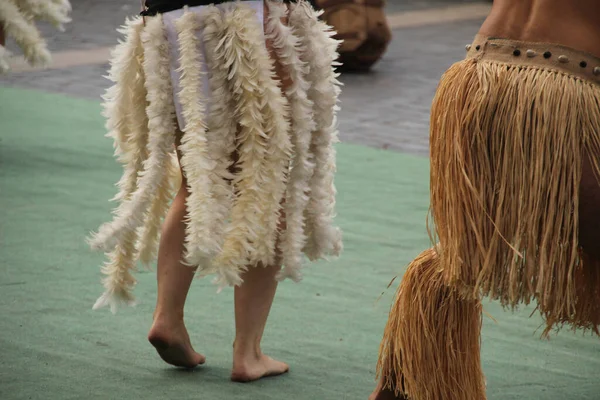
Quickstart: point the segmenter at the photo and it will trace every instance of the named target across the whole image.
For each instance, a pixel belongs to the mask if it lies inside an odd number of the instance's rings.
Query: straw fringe
[[[289,127],[285,118],[287,112],[286,101],[274,80],[273,64],[267,52],[261,32],[262,28],[257,22],[253,10],[241,2],[224,11],[225,36],[220,45],[224,46],[226,64],[231,70],[229,84],[236,104],[235,115],[240,127],[238,138],[239,156],[239,173],[235,175],[234,183],[237,195],[232,208],[230,225],[227,231],[222,253],[214,261],[219,268],[231,268],[236,271],[242,271],[249,265],[271,265],[275,257],[275,243],[283,196],[286,184],[285,171],[290,155]]]
[[[480,356],[481,303],[476,300],[465,300],[453,289],[446,286],[441,269],[441,261],[435,249],[431,248],[419,255],[408,267],[399,287],[388,321],[381,344],[377,370],[378,378],[382,379],[385,387],[395,391],[396,396],[404,395],[413,400],[482,400],[486,399],[485,388],[485,380],[481,369]]]
[[[20,48],[21,48],[28,63],[35,66],[48,66],[51,62],[51,55],[47,48],[47,44],[41,36],[32,19],[29,19],[18,7],[18,2],[14,0],[0,0],[0,23],[3,26],[6,36],[13,38]],[[6,59],[1,63],[8,64]]]
[[[313,111],[313,102],[307,98],[310,85],[306,79],[308,72],[308,67],[306,63],[300,60],[300,54],[306,52],[306,47],[296,35],[292,28],[286,26],[281,22],[287,13],[287,8],[284,4],[269,3],[269,12],[266,23],[266,38],[271,41],[278,58],[291,81],[291,85],[286,89],[286,95],[290,102],[291,116],[291,134],[293,149],[293,159],[287,186],[287,193],[284,209],[286,221],[286,227],[282,234],[280,246],[284,268],[278,273],[277,279],[282,280],[288,277],[297,282],[301,279],[301,271],[303,259],[303,249],[306,243],[304,213],[307,206],[310,194],[309,182],[314,172],[314,163],[311,159],[310,151],[311,135],[316,128]]]
[[[292,6],[290,14],[290,24],[302,39],[305,52],[301,54],[301,60],[309,65],[309,73],[307,80],[312,84],[307,96],[314,104],[314,113],[317,127],[313,134],[310,148],[315,162],[314,173],[310,181],[310,189],[311,197],[305,214],[308,240],[304,250],[309,259],[313,261],[328,256],[339,256],[342,250],[341,231],[332,225],[335,211],[336,190],[334,184],[334,176],[336,171],[335,150],[333,146],[337,141],[337,126],[336,115],[340,84],[337,79],[338,75],[332,67],[336,63],[338,42],[331,37],[335,34],[331,28],[318,18],[321,12],[317,12],[304,0]]]
[[[574,272],[574,283],[577,297],[575,301],[574,310],[573,314],[557,314],[553,312],[554,306],[551,302],[546,306],[538,305],[539,310],[546,321],[547,325],[543,335],[548,336],[550,332],[554,329],[558,330],[565,325],[569,325],[574,330],[579,329],[585,331],[590,331],[599,336],[600,336],[600,260],[596,260],[585,254],[580,248],[580,262]]]
[[[209,83],[211,95],[211,105],[207,122],[208,126],[207,134],[209,150],[209,156],[213,162],[213,169],[209,175],[212,185],[213,195],[215,202],[213,211],[214,215],[211,221],[212,225],[208,228],[212,235],[218,243],[219,249],[223,246],[225,234],[226,223],[230,215],[233,199],[233,188],[230,182],[235,178],[230,169],[233,163],[232,156],[235,152],[237,128],[237,122],[232,116],[234,112],[233,99],[228,87],[228,78],[229,70],[226,63],[226,54],[224,46],[219,45],[225,34],[225,29],[221,13],[217,7],[210,6],[203,13],[204,28],[202,33],[205,49],[207,55],[205,61],[210,72]],[[218,270],[213,263],[200,266],[197,273],[199,278],[216,272],[215,283],[222,287],[229,285],[238,285],[242,283],[237,266],[222,265]]]
[[[435,226],[430,226],[432,241],[442,243],[441,259],[447,284],[468,290],[470,298],[477,298],[481,295],[497,299],[506,307],[514,308],[521,302],[537,301],[549,324],[557,320],[581,321],[592,317],[575,313],[592,309],[580,303],[598,299],[577,299],[576,273],[582,261],[578,254],[578,212],[581,163],[584,153],[599,154],[600,132],[600,87],[566,74],[534,67],[512,66],[495,62],[466,60],[453,65],[442,78],[432,106],[431,121],[431,210]],[[599,163],[594,160],[597,173]]]
[[[208,150],[205,119],[205,99],[201,89],[203,74],[200,67],[204,61],[200,47],[202,43],[196,36],[197,31],[201,29],[201,21],[197,14],[188,10],[175,23],[177,31],[180,50],[181,84],[182,89],[179,96],[183,111],[184,123],[182,142],[180,149],[182,153],[181,162],[183,170],[186,176],[189,193],[186,200],[187,205],[185,250],[184,259],[187,264],[193,266],[201,265],[206,263],[219,252],[219,244],[210,230],[214,224],[212,220],[215,216],[215,201],[210,176],[215,167],[215,161],[208,157]]]

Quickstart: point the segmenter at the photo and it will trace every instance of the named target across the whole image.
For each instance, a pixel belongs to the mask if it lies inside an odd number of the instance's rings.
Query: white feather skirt
[[[128,20],[122,30],[125,40],[114,49],[109,77],[114,84],[107,92],[104,103],[108,134],[114,141],[115,153],[124,170],[114,200],[118,202],[112,221],[101,226],[89,239],[92,249],[105,251],[108,259],[103,269],[105,291],[93,308],[109,305],[114,312],[120,304],[134,304],[133,290],[136,283],[133,273],[138,262],[148,265],[155,260],[161,225],[171,201],[181,182],[174,145],[178,128],[183,132],[180,147],[180,164],[187,182],[185,250],[181,261],[197,270],[198,276],[214,275],[218,288],[242,284],[242,273],[249,268],[278,264],[283,267],[276,279],[301,280],[301,270],[307,261],[339,256],[342,248],[340,230],[333,225],[335,205],[335,145],[337,138],[335,117],[340,86],[334,69],[338,45],[329,26],[319,20],[319,14],[304,0],[287,6],[277,1],[264,2],[259,0],[187,8],[150,17]],[[274,62],[265,41],[272,43],[271,50],[292,82],[283,89],[276,75]]]

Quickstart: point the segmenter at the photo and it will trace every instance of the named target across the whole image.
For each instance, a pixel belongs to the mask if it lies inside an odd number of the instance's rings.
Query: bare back
[[[587,52],[600,57],[600,0],[494,0],[492,10],[479,32],[483,35],[535,42],[545,42],[559,44]]]

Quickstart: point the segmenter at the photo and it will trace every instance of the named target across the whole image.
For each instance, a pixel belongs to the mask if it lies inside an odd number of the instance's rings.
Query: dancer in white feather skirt
[[[319,14],[304,0],[287,4],[281,1],[147,0],[142,16],[126,22],[123,32],[127,39],[115,49],[109,77],[115,82],[105,97],[105,114],[110,137],[114,138],[116,154],[124,169],[116,198],[119,202],[111,222],[103,225],[90,239],[91,247],[107,252],[108,260],[103,268],[105,292],[93,307],[110,306],[114,312],[120,303],[132,304],[135,280],[132,274],[138,261],[148,265],[158,256],[158,300],[149,339],[164,360],[176,366],[193,367],[204,362],[204,357],[193,350],[183,320],[184,303],[194,276],[214,275],[219,289],[234,285],[236,328],[232,380],[249,381],[286,372],[289,366],[263,355],[259,346],[278,282],[288,277],[299,282],[304,259],[316,260],[341,253],[341,233],[333,224],[336,192],[333,182],[335,171],[336,114],[339,88],[334,69],[337,44],[329,27],[318,19]]]

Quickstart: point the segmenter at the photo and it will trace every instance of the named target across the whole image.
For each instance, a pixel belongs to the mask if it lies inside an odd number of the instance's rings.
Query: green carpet
[[[136,291],[140,306],[121,310],[115,317],[107,310],[91,311],[92,304],[101,292],[99,267],[104,257],[89,251],[83,238],[109,218],[111,206],[106,200],[113,196],[120,171],[112,156],[111,142],[105,138],[99,103],[30,91],[0,88],[0,399],[218,399],[365,400],[372,389],[378,346],[393,293],[391,288],[378,303],[377,299],[392,277],[428,245],[424,222],[428,204],[428,163],[426,159],[350,145],[339,145],[339,223],[345,232],[345,251],[341,260],[309,266],[302,284],[281,284],[264,338],[264,351],[291,364],[291,374],[245,385],[228,382],[233,336],[232,289],[217,295],[209,280],[196,281],[191,291],[186,312],[188,326],[195,348],[207,355],[207,365],[190,373],[166,367],[145,340],[155,300],[155,281],[152,272],[140,272]],[[483,331],[483,360],[490,399],[564,400],[600,399],[600,340],[564,331],[550,341],[539,340],[539,317],[529,319],[530,307],[515,314],[503,313],[496,304],[484,304],[499,323],[486,319]]]

